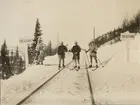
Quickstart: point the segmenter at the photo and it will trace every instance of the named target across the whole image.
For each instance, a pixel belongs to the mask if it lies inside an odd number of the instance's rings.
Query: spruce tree
[[[52,45],[51,41],[49,41],[47,51],[49,56],[53,55],[52,54]]]
[[[38,17],[36,23],[35,27],[35,31],[34,36],[33,43],[32,43],[30,48],[28,48],[29,58],[29,62],[30,64],[34,63],[34,61],[36,57],[37,52],[36,51],[36,47],[38,43],[38,40],[41,38],[42,34],[42,30],[39,28],[41,28],[40,23]]]
[[[32,56],[32,50],[30,46],[28,44],[28,54],[29,60],[29,64],[32,64],[32,58],[31,60]]]
[[[38,42],[39,36],[40,38],[42,34],[42,30],[39,28],[41,28],[40,23],[38,17],[37,19],[35,29],[34,37],[32,46],[35,51],[35,47],[36,48]]]
[[[4,65],[6,61],[6,57],[8,56],[8,51],[6,43],[6,40],[4,40],[4,42],[1,48],[1,55],[2,65]]]
[[[8,77],[12,76],[11,67],[10,65],[9,52],[7,48],[6,40],[4,40],[4,42],[1,48],[1,54],[2,68],[2,77],[5,78],[10,78]]]
[[[19,73],[23,72],[24,69],[25,71],[25,67],[24,62],[22,58],[23,57],[19,57],[19,68],[18,66],[19,71],[18,69]]]
[[[19,59],[19,50],[17,45],[16,52],[16,56],[15,54],[16,59]]]
[[[19,58],[19,54],[18,47],[16,47],[16,52],[14,56],[14,65],[16,69],[17,67],[17,66]]]
[[[11,58],[10,56],[11,60],[10,59],[12,65],[13,62],[13,59],[14,55],[13,50],[11,50]]]
[[[16,52],[14,58],[14,72],[17,73],[19,72],[18,67],[19,69],[19,50],[17,45],[16,50]]]

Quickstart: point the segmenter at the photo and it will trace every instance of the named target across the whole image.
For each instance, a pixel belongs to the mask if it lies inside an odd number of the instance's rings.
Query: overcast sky
[[[87,44],[87,42],[91,40],[93,33],[93,25],[96,29],[96,37],[113,29],[118,27],[121,23],[124,18],[127,17],[132,17],[139,9],[140,11],[140,0],[0,0],[0,14],[1,12],[0,21],[0,45],[3,43],[4,37],[7,41],[8,45],[16,45],[19,39],[19,38],[26,37],[32,38],[34,33],[36,18],[39,18],[41,25],[43,36],[44,43],[48,43],[50,39],[54,45],[56,42],[57,32],[59,32],[59,39],[70,45],[76,40],[78,41],[81,46],[83,46]]]

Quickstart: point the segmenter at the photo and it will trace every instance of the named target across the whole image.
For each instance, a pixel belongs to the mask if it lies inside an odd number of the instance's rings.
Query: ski
[[[74,70],[76,68],[70,68],[70,70]]]
[[[64,69],[66,67],[58,67],[58,70]]]
[[[71,68],[68,69],[73,70],[77,68],[78,67],[75,67]]]
[[[97,67],[95,66],[91,66],[93,67],[87,67],[87,69],[92,69]]]
[[[58,68],[58,70],[61,70],[65,68],[66,67],[62,67]]]
[[[91,67],[87,67],[87,69],[92,69],[92,71],[94,71],[100,67],[101,66],[95,67],[97,66],[93,66]]]
[[[79,68],[76,68],[76,71],[79,71]]]
[[[81,68],[76,67],[76,69],[74,66],[73,68],[68,68],[71,70],[75,70],[77,71]]]
[[[72,70],[77,69],[74,67],[72,68],[69,69]]]
[[[94,71],[100,67],[96,67],[91,69],[93,70],[91,71]]]
[[[76,67],[75,70],[78,71],[79,71],[80,67]]]
[[[69,68],[65,66],[61,67],[58,67],[58,70],[61,70],[65,68]]]

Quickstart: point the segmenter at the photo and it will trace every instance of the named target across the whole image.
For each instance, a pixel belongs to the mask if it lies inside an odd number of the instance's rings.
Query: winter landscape
[[[107,1],[99,0],[90,0],[86,1],[82,0],[59,0],[61,1],[53,0],[15,0],[11,1],[5,0],[0,0],[0,11],[2,14],[2,18],[0,21],[1,25],[0,46],[1,46],[0,53],[0,104],[3,105],[140,105],[140,30],[140,0],[105,0]]]

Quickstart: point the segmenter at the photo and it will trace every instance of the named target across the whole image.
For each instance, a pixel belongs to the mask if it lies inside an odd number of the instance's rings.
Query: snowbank
[[[57,66],[49,66],[39,65],[35,65],[30,67],[21,74],[20,75],[16,75],[7,80],[1,80],[1,88],[2,92],[1,97],[2,105],[14,105],[18,102],[28,94],[36,88],[41,84],[48,79],[55,73],[58,71]],[[43,62],[46,63],[56,63],[57,65],[58,60],[57,56],[53,56],[46,58],[47,59]],[[68,57],[66,59],[66,63],[68,63],[71,56],[70,55],[72,54],[67,54]]]
[[[2,95],[1,93],[2,101],[2,105],[15,105],[18,101],[24,97],[34,89],[41,83],[47,79],[57,71],[56,67],[51,67],[51,68],[43,66],[35,66],[28,68],[25,72],[19,75],[15,76],[14,76],[11,78],[7,80],[3,80],[1,81],[1,85]]]
[[[131,41],[130,42],[130,47],[129,45],[130,51],[130,60],[131,61],[127,62],[127,57],[126,42],[124,41],[120,42],[110,46],[105,46],[100,49],[99,50],[99,56],[102,61],[103,61],[108,64],[103,68],[100,68],[93,72],[91,72],[92,81],[93,83],[94,95],[96,102],[101,104],[102,105],[108,105],[108,104],[112,105],[116,104],[123,105],[139,105],[140,103],[140,79],[140,58],[139,60],[140,54],[140,36],[136,36],[136,39]],[[115,53],[114,57],[110,60],[107,60],[108,57],[113,55]]]

